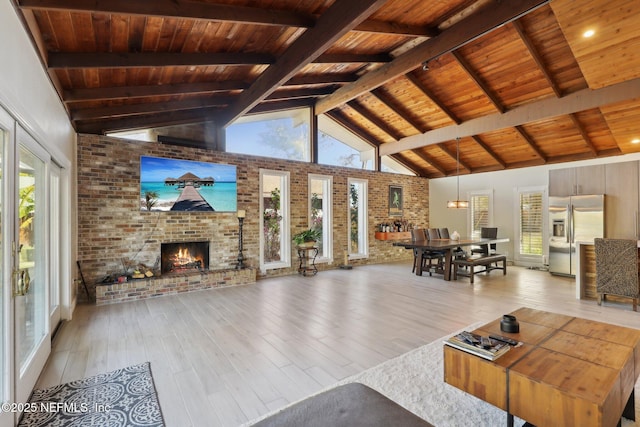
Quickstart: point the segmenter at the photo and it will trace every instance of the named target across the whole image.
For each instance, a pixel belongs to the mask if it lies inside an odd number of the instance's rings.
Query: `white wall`
[[[38,142],[44,146],[57,161],[67,167],[71,165],[75,155],[75,134],[67,115],[36,54],[35,50],[18,17],[11,0],[0,0],[0,56],[2,64],[0,68],[0,104],[21,123]]]
[[[75,148],[76,134],[62,104],[37,56],[35,49],[18,16],[11,0],[0,0],[0,107],[8,112],[51,156],[63,169],[62,186],[62,205],[66,211],[63,219],[61,240],[66,246],[61,258],[67,262],[63,277],[71,290],[71,277],[75,269],[75,213],[76,209],[75,186]],[[70,316],[69,305],[63,316]]]
[[[460,176],[460,197],[469,200],[469,192],[489,190],[493,192],[493,216],[492,225],[499,227],[499,237],[509,237],[511,243],[498,245],[498,253],[508,253],[509,260],[513,261],[515,242],[515,235],[518,207],[516,192],[517,188],[542,186],[548,188],[548,171],[552,169],[559,169],[597,164],[622,162],[627,161],[640,160],[640,153],[599,159],[518,169],[475,174]],[[456,199],[456,177],[451,177],[432,179],[429,182],[429,227],[448,227],[450,231],[457,230],[461,236],[468,236],[468,210],[446,209],[446,201]],[[545,216],[544,223],[548,222]]]

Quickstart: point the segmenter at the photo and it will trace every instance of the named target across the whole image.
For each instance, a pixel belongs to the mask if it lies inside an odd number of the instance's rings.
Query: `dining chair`
[[[449,231],[447,227],[443,227],[445,228],[438,228],[438,230],[440,238],[445,239],[450,239],[450,236]]]
[[[428,240],[431,240],[440,239],[440,235],[438,229],[436,228],[430,228],[426,230]]]
[[[477,254],[486,255],[495,254],[497,246],[494,242],[493,244],[476,246],[472,247],[471,252],[473,254]],[[498,228],[496,227],[481,227],[481,238],[497,238]]]

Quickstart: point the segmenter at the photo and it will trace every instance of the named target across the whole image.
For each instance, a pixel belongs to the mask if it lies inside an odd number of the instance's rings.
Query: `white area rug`
[[[404,354],[342,381],[328,389],[345,383],[360,382],[374,389],[437,427],[481,426],[485,427],[506,426],[508,417],[505,412],[444,382],[443,359],[443,342],[453,333],[431,343]],[[636,404],[636,419],[640,419],[640,381],[635,386]],[[622,427],[632,427],[637,423],[623,419]],[[463,329],[467,330],[476,329],[482,323],[478,323]],[[516,417],[514,425],[521,426],[525,423]],[[253,420],[249,425],[259,420]],[[261,418],[266,418],[269,414]]]

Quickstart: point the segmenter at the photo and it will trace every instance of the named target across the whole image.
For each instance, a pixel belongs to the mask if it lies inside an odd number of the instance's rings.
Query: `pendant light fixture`
[[[456,165],[457,187],[457,196],[456,200],[447,202],[447,208],[458,209],[467,209],[469,205],[469,202],[465,200],[460,200],[459,183],[459,169],[460,165],[459,158],[459,144],[460,140],[459,136],[456,140]]]

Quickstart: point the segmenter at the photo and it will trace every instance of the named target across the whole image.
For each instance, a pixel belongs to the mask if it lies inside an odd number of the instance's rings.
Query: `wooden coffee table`
[[[511,350],[495,361],[490,361],[444,345],[444,378],[446,382],[507,412],[507,425],[512,426],[515,415],[537,426],[617,426],[622,416],[635,421],[634,386],[640,374],[640,330],[527,308],[520,308],[512,313],[520,323],[520,333],[510,334],[500,331],[500,318],[473,331],[482,335],[496,334],[510,337],[525,344]]]

